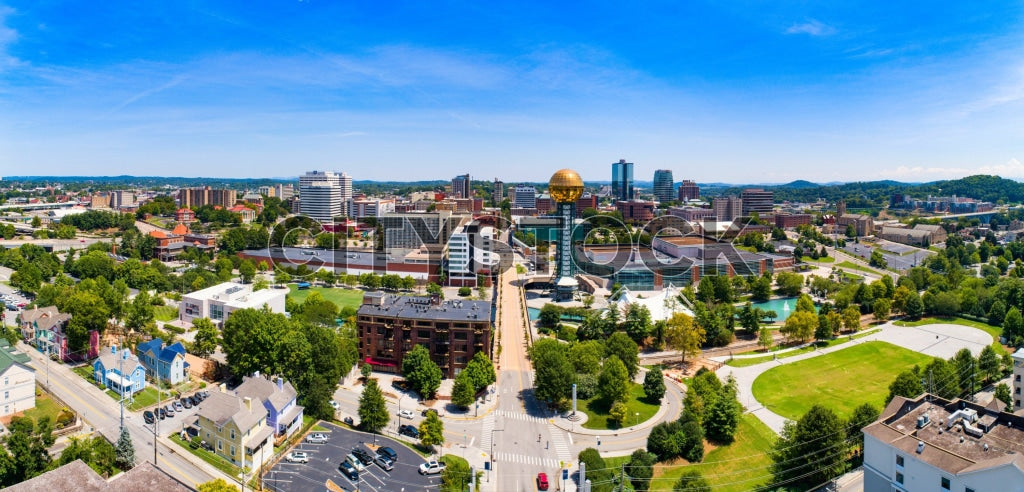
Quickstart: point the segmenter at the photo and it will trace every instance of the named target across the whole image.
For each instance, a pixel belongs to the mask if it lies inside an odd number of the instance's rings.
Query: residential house
[[[18,318],[18,323],[25,341],[35,346],[39,351],[63,361],[71,361],[89,359],[96,357],[98,353],[99,335],[94,329],[89,332],[86,353],[76,353],[69,348],[66,327],[71,318],[71,314],[61,313],[54,305],[22,311]]]
[[[156,338],[146,342],[140,342],[137,348],[138,357],[150,377],[173,384],[177,384],[187,379],[187,370],[189,365],[185,359],[186,351],[180,341],[165,347],[161,339]]]
[[[200,438],[213,446],[214,452],[237,466],[259,467],[274,455],[273,445],[273,429],[267,425],[267,409],[251,397],[242,397],[228,393],[222,384],[220,392],[211,392],[209,397],[200,403],[197,415]]]
[[[35,404],[35,369],[29,365],[29,357],[25,354],[21,353],[11,346],[6,339],[0,339],[0,391],[2,391],[2,400],[0,400],[0,417],[6,416],[33,408]]]
[[[267,425],[274,430],[276,436],[289,436],[298,430],[302,424],[304,407],[297,405],[297,392],[291,383],[278,377],[273,381],[260,377],[258,373],[253,376],[243,378],[243,383],[235,389],[236,394],[242,397],[248,397],[261,402],[268,412]]]
[[[96,381],[124,396],[133,394],[142,390],[146,387],[146,370],[137,357],[127,349],[119,350],[117,346],[112,346],[110,351],[99,356],[93,365],[93,374]]]
[[[51,492],[55,491],[98,492],[127,491],[168,492],[189,491],[194,489],[182,483],[151,463],[143,462],[126,472],[118,474],[107,480],[102,477],[80,459],[76,460],[30,479],[10,486],[4,490],[11,492]]]

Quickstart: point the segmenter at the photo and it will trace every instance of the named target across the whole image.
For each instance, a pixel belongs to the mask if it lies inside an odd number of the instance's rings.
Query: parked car
[[[414,413],[410,410],[400,410],[397,415],[401,418],[411,419],[414,417]]]
[[[339,471],[351,481],[358,481],[359,478],[357,470],[347,461],[343,461],[339,466]]]
[[[202,398],[197,395],[193,395],[188,397],[189,400],[192,404],[194,406],[198,405],[202,400]]]
[[[154,423],[156,418],[153,412],[148,410],[144,412],[144,421],[148,424],[152,424]]]
[[[549,487],[548,478],[546,474],[542,472],[538,474],[536,480],[538,491],[547,491]]]
[[[191,402],[188,398],[182,398],[180,401],[181,405],[186,409],[188,409],[192,408],[193,404]]]
[[[173,404],[175,412],[184,412],[184,408],[183,404],[179,401],[175,401]]]
[[[346,461],[350,463],[356,470],[360,472],[365,470],[365,465],[353,454],[351,453],[346,456]]]
[[[391,448],[386,446],[378,448],[377,453],[378,455],[383,456],[393,462],[397,461],[397,453]]]
[[[306,442],[311,443],[319,444],[326,443],[328,439],[327,435],[323,433],[313,433],[306,437]]]
[[[398,431],[400,435],[405,435],[417,439],[419,438],[419,433],[417,428],[411,425],[401,425]]]
[[[391,471],[393,468],[394,461],[382,455],[377,455],[374,461],[380,468],[386,471]]]
[[[431,461],[430,462],[426,462],[420,465],[419,470],[420,475],[432,475],[441,473],[446,467],[446,466],[443,462]]]
[[[344,423],[354,427],[355,426],[353,417],[348,416],[343,419],[343,421]]]
[[[160,420],[163,420],[167,418],[167,414],[165,409],[161,407],[156,408],[156,412]]]
[[[358,448],[353,450],[352,454],[365,466],[369,466],[374,462],[373,456],[370,452],[362,448]]]
[[[336,401],[332,400],[331,399],[330,404],[335,411],[339,410],[340,406],[340,404]]]
[[[294,451],[289,453],[286,457],[286,461],[293,463],[309,463],[309,457],[308,453],[300,451]]]
[[[175,415],[175,411],[173,405],[169,404],[164,407],[164,408],[169,418],[174,416]]]

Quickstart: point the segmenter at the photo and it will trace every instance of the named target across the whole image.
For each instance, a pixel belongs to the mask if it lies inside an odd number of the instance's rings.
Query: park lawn
[[[787,419],[798,420],[814,403],[822,404],[833,409],[840,418],[848,418],[855,407],[863,403],[870,403],[880,410],[888,393],[888,387],[898,373],[914,366],[927,364],[931,357],[884,342],[868,342],[842,350],[769,369],[754,381],[752,389],[754,397],[766,407]]]
[[[311,292],[317,292],[326,300],[333,302],[340,309],[346,307],[350,307],[358,309],[362,302],[363,294],[362,290],[341,288],[310,287],[309,289],[299,290],[295,284],[289,284],[289,296],[296,302],[301,304],[308,296]]]
[[[984,331],[990,335],[993,339],[992,346],[997,355],[1001,356],[1007,352],[999,341],[1002,331],[1001,327],[996,327],[983,322],[977,321],[955,316],[952,317],[938,316],[932,317],[925,317],[915,321],[895,321],[894,324],[898,326],[906,326],[913,327],[934,324],[952,324],[966,326],[976,328]]]
[[[726,364],[735,367],[745,367],[776,359],[782,359],[810,352],[818,348],[825,348],[851,341],[850,335],[842,335],[831,340],[824,342],[817,342],[813,345],[775,355],[767,355],[763,357],[749,358],[735,358],[725,362]],[[855,334],[852,338],[855,339],[874,334],[876,330],[873,329]]]
[[[169,436],[170,440],[178,444],[182,449],[193,454],[226,474],[236,480],[241,471],[241,469],[218,455],[214,453],[201,448],[192,449],[189,443],[181,439],[180,434],[177,431]]]
[[[631,383],[630,400],[626,403],[628,410],[625,428],[636,424],[634,422],[644,422],[653,416],[658,410],[661,405],[648,403],[643,399],[645,395],[642,385],[637,383]],[[609,422],[608,412],[611,406],[596,396],[589,400],[582,400],[578,402],[578,408],[583,410],[589,418],[582,426],[588,429],[617,429],[621,427]],[[639,417],[635,416],[639,411]]]
[[[703,462],[684,466],[660,464],[655,466],[651,490],[666,491],[670,490],[683,472],[693,467],[709,480],[715,491],[734,491],[738,492],[752,490],[771,481],[770,472],[771,459],[767,453],[771,450],[777,438],[773,431],[752,414],[746,413],[741,416],[737,429],[734,442],[726,446],[720,446],[706,453]]]
[[[881,276],[883,273],[879,271],[853,263],[849,261],[844,261],[834,265],[838,268],[856,270]]]
[[[801,262],[808,263],[832,263],[835,261],[834,258],[826,256],[827,257],[820,257],[817,259],[813,259],[811,256],[805,255],[801,257]]]
[[[60,404],[49,396],[46,392],[41,391],[37,386],[35,405],[33,408],[26,410],[23,414],[24,417],[30,417],[37,422],[44,417],[50,417],[52,423],[56,423],[57,419],[63,409]]]
[[[156,320],[166,322],[172,321],[178,318],[178,309],[172,306],[154,306],[154,315]]]

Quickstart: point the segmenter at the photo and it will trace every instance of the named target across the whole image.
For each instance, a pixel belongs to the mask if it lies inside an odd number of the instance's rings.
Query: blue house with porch
[[[112,346],[110,352],[103,353],[94,363],[94,369],[93,374],[96,381],[123,396],[130,396],[146,388],[146,370],[137,357],[131,354],[130,350],[119,350],[117,346]]]

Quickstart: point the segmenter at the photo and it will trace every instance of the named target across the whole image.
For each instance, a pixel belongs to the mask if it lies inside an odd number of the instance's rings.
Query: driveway
[[[374,464],[359,473],[358,483],[348,479],[337,468],[348,454],[358,447],[375,454],[372,448],[375,439],[372,435],[347,429],[333,424],[320,422],[326,428],[329,439],[325,444],[312,444],[302,441],[291,450],[309,452],[310,463],[290,463],[283,459],[263,475],[263,483],[267,490],[287,492],[303,491],[318,492],[325,490],[328,479],[345,490],[357,490],[374,492],[435,489],[440,487],[440,475],[423,476],[418,473],[418,466],[426,461],[421,456],[398,441],[382,436],[376,436],[376,445],[390,447],[397,452],[398,458],[392,471],[388,472]]]
[[[787,419],[767,409],[753,397],[752,390],[753,381],[764,372],[774,367],[818,356],[870,341],[883,341],[924,354],[947,359],[963,348],[968,348],[975,357],[979,355],[984,346],[990,345],[993,340],[989,334],[979,329],[960,325],[946,324],[933,324],[916,327],[901,327],[887,322],[876,334],[817,351],[740,368],[724,365],[716,371],[722,381],[730,374],[735,378],[738,386],[740,402],[752,413],[777,433],[781,431]],[[723,362],[728,356],[712,358]]]

